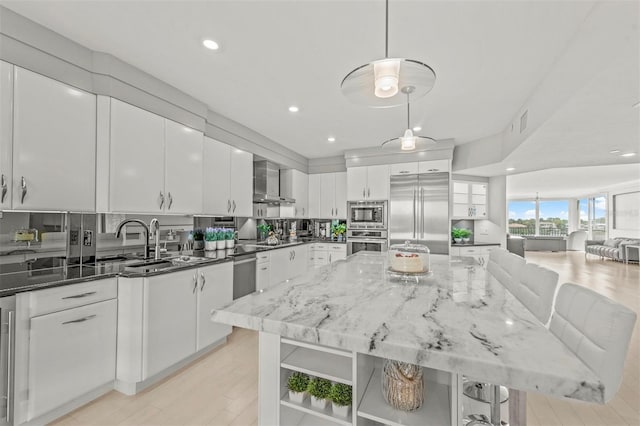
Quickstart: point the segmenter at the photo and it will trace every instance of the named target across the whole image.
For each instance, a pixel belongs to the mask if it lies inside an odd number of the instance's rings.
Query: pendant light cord
[[[386,0],[385,3],[385,58],[388,58],[388,0]]]
[[[407,92],[407,129],[410,129],[410,103],[409,98],[410,94],[411,93]]]

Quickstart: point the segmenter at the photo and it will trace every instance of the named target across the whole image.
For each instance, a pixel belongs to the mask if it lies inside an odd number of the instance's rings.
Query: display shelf
[[[316,419],[308,419],[308,422],[303,423],[297,422],[298,425],[302,424],[307,425],[315,424],[324,425],[328,421],[333,424],[345,426],[352,426],[351,416],[345,418],[334,415],[332,411],[331,404],[328,404],[324,411],[311,406],[310,398],[306,398],[302,404],[295,403],[289,400],[288,393],[285,393],[282,397],[280,402],[282,406],[302,412],[306,414],[304,417],[315,417]],[[281,420],[281,424],[286,425],[291,424]],[[281,410],[281,414],[287,411],[285,410]],[[315,420],[320,418],[320,422]]]
[[[395,409],[385,401],[382,393],[381,370],[377,367],[373,372],[357,411],[358,416],[388,425],[397,426],[439,426],[451,424],[450,401],[450,386],[426,380],[424,386],[424,402],[421,408],[412,412],[407,412]]]
[[[303,347],[295,347],[281,362],[281,367],[291,370],[302,372],[310,375],[327,379],[336,382],[352,385],[352,358],[328,352]]]

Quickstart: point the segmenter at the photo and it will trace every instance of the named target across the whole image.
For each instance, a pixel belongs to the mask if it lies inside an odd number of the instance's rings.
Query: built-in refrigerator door
[[[449,254],[450,235],[449,230],[449,173],[444,173],[431,173],[418,175],[419,182],[418,184],[419,190],[417,240],[422,244],[426,244],[429,248],[431,253],[438,254]]]
[[[418,175],[391,176],[390,185],[389,217],[388,226],[390,244],[402,243],[408,240],[414,241],[418,238],[417,231],[418,205]]]

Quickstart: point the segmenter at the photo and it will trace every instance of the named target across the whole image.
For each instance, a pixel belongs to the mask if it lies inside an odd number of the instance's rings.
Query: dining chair
[[[624,363],[637,315],[630,309],[594,291],[572,283],[565,283],[559,289],[549,329],[600,378],[604,386],[604,402],[609,401],[615,394],[620,386],[624,369]]]

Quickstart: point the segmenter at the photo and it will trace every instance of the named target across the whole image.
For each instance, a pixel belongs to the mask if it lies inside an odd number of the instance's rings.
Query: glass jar
[[[390,247],[388,251],[388,261],[390,270],[397,273],[414,274],[424,274],[430,272],[430,250],[426,245],[420,244],[412,244],[409,240],[402,244],[395,244]]]

